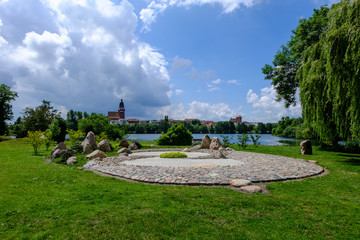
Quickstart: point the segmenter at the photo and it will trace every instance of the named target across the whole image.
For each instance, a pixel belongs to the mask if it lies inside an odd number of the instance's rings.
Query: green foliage
[[[266,64],[262,70],[265,75],[265,79],[271,80],[273,86],[277,93],[277,101],[284,100],[285,106],[288,107],[296,104],[296,93],[299,86],[299,81],[297,78],[297,72],[302,62],[304,51],[310,46],[319,41],[321,35],[327,28],[328,14],[329,8],[325,7],[321,7],[319,10],[315,9],[313,15],[308,19],[303,18],[299,20],[299,25],[292,33],[291,39],[286,46],[282,45],[280,50],[276,54],[273,61],[273,66]]]
[[[185,158],[188,156],[184,153],[178,152],[166,152],[168,153],[164,153],[160,154],[160,158]]]
[[[157,142],[160,145],[191,145],[193,137],[192,136],[191,132],[187,130],[187,128],[182,124],[175,124],[169,129],[167,133],[160,136]]]
[[[220,135],[220,136],[222,139],[222,146],[226,148],[229,147],[233,138],[225,135]]]
[[[235,126],[233,122],[231,121],[227,121],[225,122],[217,122],[215,125],[215,129],[216,133],[222,133],[231,134],[235,133]]]
[[[259,135],[254,135],[256,136],[250,135],[250,137],[252,141],[254,146],[257,147],[259,144],[260,146],[260,144],[259,140],[261,136]]]
[[[43,138],[46,149],[47,152],[49,148],[54,142],[52,138],[52,132],[50,130],[46,130],[44,134],[44,138]]]
[[[71,145],[70,149],[75,153],[82,153],[83,151],[83,147],[80,142],[75,142]]]
[[[237,136],[238,140],[238,145],[242,147],[244,150],[247,146],[247,142],[249,142],[249,138],[247,134],[241,134],[243,135],[239,135]]]
[[[360,1],[343,1],[335,5],[329,10],[327,30],[321,34],[320,40],[309,47],[304,53],[303,63],[299,70],[297,77],[300,83],[300,94],[305,122],[312,126],[319,135],[321,140],[335,143],[340,139],[347,139],[360,140],[360,96],[359,92],[360,86],[360,57],[360,27],[359,29],[360,19],[359,15],[360,7]]]
[[[92,113],[91,115],[78,121],[78,129],[81,130],[86,133],[90,131],[93,131],[95,135],[98,135],[106,131],[107,127],[110,125],[109,120],[107,117],[102,114],[100,114]],[[86,116],[85,112],[84,114],[84,118]]]
[[[107,139],[108,139],[108,137],[105,132],[103,132],[98,135],[96,135],[96,142],[97,144],[101,142],[102,140]]]
[[[44,132],[40,131],[28,131],[28,135],[27,139],[33,147],[35,156],[36,155],[38,155],[38,151],[41,146],[44,142],[43,136],[44,134]]]
[[[83,117],[83,116],[82,112],[79,111],[75,111],[71,109],[67,114],[66,122],[67,128],[67,129],[78,130],[78,121],[82,119]]]
[[[74,155],[74,151],[71,149],[63,149],[65,150],[61,150],[60,153],[60,157],[62,161],[62,162],[66,162],[66,160]]]
[[[52,136],[53,140],[57,142],[57,143],[64,142],[66,134],[66,121],[60,117],[55,117],[55,118],[52,122],[49,128],[52,133]]]
[[[52,122],[55,118],[60,117],[60,114],[55,110],[53,108],[50,104],[50,101],[47,101],[43,100],[41,105],[37,107],[34,109],[30,107],[26,107],[24,111],[23,122],[24,127],[26,131],[46,131],[49,127]]]
[[[80,142],[82,137],[84,137],[84,132],[80,130],[74,131],[76,130],[70,129],[66,131],[68,132],[67,133],[69,137],[69,142],[70,140],[71,145],[73,145],[78,142]]]
[[[6,126],[6,121],[12,119],[13,115],[11,102],[18,96],[16,92],[10,90],[10,87],[4,84],[1,84],[0,87],[0,135],[4,135],[5,134]]]
[[[117,124],[108,124],[106,127],[105,132],[108,138],[106,139],[110,140],[114,140],[118,139],[120,140],[126,138],[127,132],[127,128],[123,126],[124,127],[121,127]]]

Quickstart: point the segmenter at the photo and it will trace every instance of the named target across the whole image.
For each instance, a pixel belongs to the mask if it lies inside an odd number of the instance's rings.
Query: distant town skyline
[[[269,81],[265,81],[261,69],[266,64],[270,64],[277,50],[290,39],[291,30],[295,29],[300,19],[307,18],[313,14],[313,9],[325,4],[332,4],[338,2],[333,0],[300,0],[286,1],[264,0],[235,0],[221,1],[191,0],[187,1],[141,0],[106,0],[90,1],[13,0],[0,2],[0,82],[10,86],[19,96],[13,103],[14,118],[21,116],[24,108],[40,106],[42,100],[48,100],[65,117],[68,110],[107,114],[111,109],[115,110],[120,99],[127,99],[128,115],[140,119],[159,119],[166,115],[176,119],[192,118],[225,121],[240,114],[249,121],[276,122],[283,116],[297,117],[301,115],[301,104],[285,109],[283,102],[275,102],[276,94]]]

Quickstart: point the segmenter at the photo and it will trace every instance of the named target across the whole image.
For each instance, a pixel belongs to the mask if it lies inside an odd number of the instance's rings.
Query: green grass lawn
[[[250,195],[220,187],[197,187],[152,185],[129,182],[102,176],[70,166],[48,164],[43,160],[51,153],[42,148],[40,152],[43,156],[33,156],[32,146],[22,141],[0,142],[0,239],[169,239],[359,239],[360,233],[360,155],[355,155],[320,151],[315,148],[313,156],[301,156],[299,147],[279,147],[261,146],[257,148],[249,146],[246,151],[251,151],[316,160],[324,167],[330,170],[330,174],[317,178],[311,178],[301,181],[273,183],[267,186],[271,193]]]

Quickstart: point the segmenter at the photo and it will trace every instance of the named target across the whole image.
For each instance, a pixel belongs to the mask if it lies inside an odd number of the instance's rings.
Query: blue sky
[[[159,119],[166,115],[173,119],[194,118],[205,120],[226,120],[239,114],[247,121],[276,122],[283,116],[301,116],[301,105],[285,109],[282,102],[275,102],[275,93],[269,81],[265,80],[260,68],[271,62],[277,50],[290,39],[291,31],[296,28],[299,19],[311,16],[315,8],[338,1],[318,0],[186,0],[128,0],[120,1],[98,0],[94,1],[86,0],[31,0],[24,2],[20,0],[1,0],[0,5],[0,81],[11,86],[20,96],[14,103],[15,117],[19,116],[26,106],[34,107],[40,104],[42,99],[50,100],[54,106],[64,114],[71,109],[82,111],[104,113],[116,110],[120,99],[124,99],[126,110],[126,117],[136,117],[142,119]]]

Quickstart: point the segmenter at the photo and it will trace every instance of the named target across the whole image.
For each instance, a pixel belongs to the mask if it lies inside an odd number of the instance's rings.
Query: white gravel
[[[239,160],[227,159],[200,159],[182,158],[176,159],[168,158],[153,157],[149,158],[145,158],[129,161],[124,161],[123,164],[129,165],[144,166],[148,166],[171,167],[202,167],[202,166],[206,167],[206,166],[210,167],[223,166],[239,166],[243,164],[243,162]]]
[[[165,152],[166,151],[161,151],[157,152],[136,152],[128,155],[131,156],[146,156],[157,157],[164,153],[169,153],[169,151]],[[193,158],[205,156],[210,156],[210,154],[209,153],[197,152],[182,152],[185,153],[188,157],[189,158]]]

